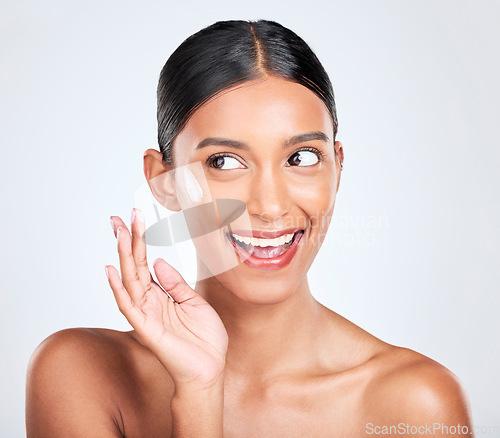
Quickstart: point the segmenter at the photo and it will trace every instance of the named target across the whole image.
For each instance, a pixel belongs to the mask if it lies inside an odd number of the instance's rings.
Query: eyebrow
[[[208,137],[201,141],[195,148],[195,150],[201,149],[208,146],[212,145],[216,145],[229,147],[237,149],[248,150],[250,149],[246,143],[235,140],[225,138],[217,137]],[[320,131],[315,131],[294,136],[286,140],[283,144],[284,149],[294,145],[298,143],[315,140],[320,140],[328,143],[330,140],[328,136],[324,133]]]

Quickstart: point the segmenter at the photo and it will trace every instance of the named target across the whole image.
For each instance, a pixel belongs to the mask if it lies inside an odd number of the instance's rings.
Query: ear
[[[144,154],[144,173],[152,194],[159,203],[170,211],[180,211],[181,208],[176,196],[173,166],[164,164],[162,160],[163,156],[162,153],[154,149],[147,149]]]
[[[337,192],[340,184],[340,179],[342,167],[342,164],[344,160],[344,156],[343,147],[342,143],[339,141],[335,141],[334,147],[336,160],[337,176]]]

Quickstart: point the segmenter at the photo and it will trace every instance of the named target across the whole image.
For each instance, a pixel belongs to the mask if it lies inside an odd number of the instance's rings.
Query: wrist
[[[224,386],[224,376],[222,372],[221,374],[209,380],[192,382],[187,383],[183,382],[175,382],[175,388],[173,396],[174,399],[186,398],[191,399],[191,398],[200,399],[208,399],[206,400],[217,398],[223,394]]]
[[[223,382],[223,378],[218,378],[207,385],[191,384],[177,384],[171,402],[172,426],[172,437],[177,438],[191,438],[195,437],[214,438],[223,438],[223,432],[224,387]]]

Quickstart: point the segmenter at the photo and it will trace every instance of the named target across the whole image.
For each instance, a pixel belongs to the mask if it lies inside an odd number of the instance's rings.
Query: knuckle
[[[169,288],[169,290],[174,291],[178,289],[183,285],[184,285],[185,281],[182,279],[178,281],[173,285],[173,286]]]
[[[142,268],[146,268],[148,266],[147,261],[148,260],[144,257],[141,257],[137,259],[136,262],[137,267]]]

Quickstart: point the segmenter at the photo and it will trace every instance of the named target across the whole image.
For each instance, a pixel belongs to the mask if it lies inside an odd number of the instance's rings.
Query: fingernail
[[[112,218],[110,216],[110,221],[112,229],[114,230],[114,223]]]
[[[109,280],[109,274],[107,266],[104,267],[106,276]]]
[[[120,231],[124,228],[122,227],[118,227],[116,231],[117,235],[116,233],[117,240],[119,240]]]
[[[132,224],[136,218],[138,221],[143,223],[144,221],[143,213],[141,209],[137,208],[133,208],[132,210],[131,219]]]

